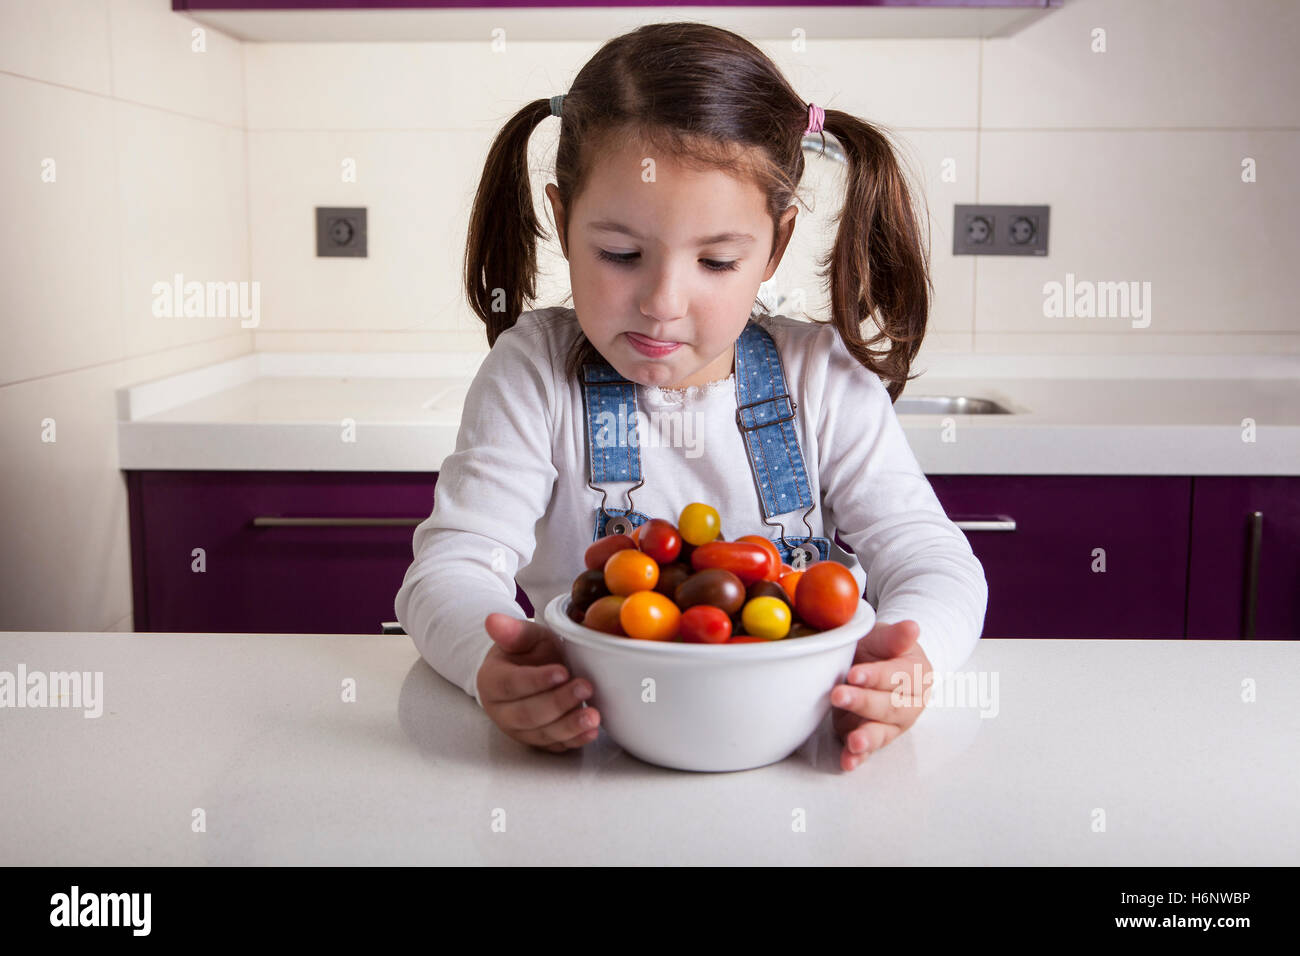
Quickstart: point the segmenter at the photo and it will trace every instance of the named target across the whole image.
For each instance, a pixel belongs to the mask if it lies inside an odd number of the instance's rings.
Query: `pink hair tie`
[[[810,133],[822,132],[825,114],[825,110],[809,102],[809,114],[808,127],[805,131],[805,135]]]

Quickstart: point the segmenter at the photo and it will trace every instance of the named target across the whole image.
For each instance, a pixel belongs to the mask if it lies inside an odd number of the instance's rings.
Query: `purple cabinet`
[[[990,592],[983,636],[995,638],[1180,638],[1184,637],[1191,477],[1156,476],[934,476],[929,479],[948,516],[962,527],[985,570]]]
[[[1263,476],[1239,477],[1196,477],[1193,494],[1187,637],[1195,639],[1237,638],[1279,640],[1300,638],[1300,478]]]
[[[207,472],[149,471],[127,473],[131,526],[134,618],[136,631],[295,633],[380,633],[382,623],[395,620],[394,599],[411,562],[413,529],[432,509],[436,473]]]

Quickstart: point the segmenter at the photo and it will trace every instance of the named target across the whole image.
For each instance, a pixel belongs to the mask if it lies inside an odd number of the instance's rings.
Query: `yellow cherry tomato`
[[[742,620],[745,630],[748,635],[774,641],[783,638],[789,633],[792,621],[790,608],[783,600],[769,596],[760,596],[749,600],[742,609]]]
[[[654,591],[637,591],[624,600],[619,613],[620,624],[628,637],[660,641],[670,641],[678,635],[681,613],[675,603],[664,595]]]
[[[716,509],[706,504],[696,502],[687,505],[681,513],[678,524],[678,529],[683,539],[688,543],[695,546],[703,545],[716,539],[721,529],[720,516]]]

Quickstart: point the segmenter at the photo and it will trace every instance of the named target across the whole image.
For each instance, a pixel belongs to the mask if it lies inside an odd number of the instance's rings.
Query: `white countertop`
[[[926,474],[1031,474],[1300,475],[1300,356],[1010,356],[940,353],[918,362],[903,396],[960,395],[994,399],[1013,414],[969,415],[899,414],[908,440]],[[258,353],[118,391],[119,468],[128,469],[405,471],[437,471],[454,448],[465,391],[484,353],[270,353]],[[1242,441],[1242,421],[1255,422],[1255,441]]]
[[[723,775],[664,770],[627,756],[603,734],[594,744],[562,756],[533,750],[506,738],[467,695],[429,669],[406,636],[0,633],[0,671],[102,671],[102,717],[69,708],[0,709],[0,845],[6,865],[662,864],[1003,865],[1293,865],[1300,856],[1300,777],[1294,757],[1300,722],[1300,642],[984,639],[967,665],[995,692],[996,714],[982,718],[977,707],[929,707],[912,728],[849,774],[838,770],[839,745],[828,722],[793,756],[766,768]],[[195,808],[205,811],[206,833],[190,830]],[[341,701],[342,684],[355,680],[356,703]],[[796,807],[806,814],[806,832],[791,831]],[[491,829],[498,807],[506,813],[506,832]],[[1255,684],[1257,701],[1243,702],[1245,681]],[[1104,810],[1105,832],[1093,829]]]

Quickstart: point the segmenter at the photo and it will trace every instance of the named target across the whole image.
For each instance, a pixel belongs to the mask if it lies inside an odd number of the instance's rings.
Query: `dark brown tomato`
[[[714,568],[699,571],[691,575],[677,587],[674,600],[683,611],[693,606],[705,604],[721,608],[730,616],[738,614],[746,599],[745,587],[739,577],[726,569]]]

